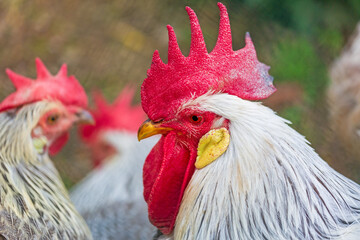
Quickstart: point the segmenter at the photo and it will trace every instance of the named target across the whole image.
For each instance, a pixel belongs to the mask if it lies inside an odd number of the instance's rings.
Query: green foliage
[[[344,44],[344,40],[343,36],[340,31],[332,29],[325,29],[321,31],[319,31],[318,37],[318,41],[321,46],[327,49],[329,55],[333,58],[340,52]]]
[[[292,127],[293,127],[296,129],[301,129],[301,125],[303,117],[304,111],[300,106],[292,106],[294,107],[289,107],[279,113],[282,117],[288,120],[292,123]]]
[[[73,181],[67,174],[63,173],[62,175],[61,173],[61,177],[66,188],[69,189],[75,184]]]
[[[327,82],[326,71],[326,67],[311,43],[307,39],[303,38],[291,39],[293,38],[284,38],[274,47],[272,63],[272,75],[276,77],[276,82],[296,82],[303,86],[305,93],[305,98],[308,103],[313,104],[323,92]]]

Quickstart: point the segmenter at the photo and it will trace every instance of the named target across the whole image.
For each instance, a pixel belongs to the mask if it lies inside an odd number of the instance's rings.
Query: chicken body
[[[34,103],[25,105],[17,109],[9,110],[0,114],[0,140],[1,144],[0,155],[0,183],[1,187],[0,196],[0,234],[7,239],[92,239],[90,232],[85,222],[75,209],[69,198],[68,194],[57,171],[48,156],[47,152],[39,152],[34,146],[33,140],[31,136],[34,128],[43,114],[55,107],[62,107],[60,102],[39,101]]]
[[[315,153],[303,136],[292,129],[286,124],[289,122],[279,117],[270,109],[258,103],[245,100],[226,94],[203,95],[184,104],[183,109],[191,109],[196,112],[202,111],[214,113],[222,118],[229,120],[230,143],[227,151],[207,167],[195,171],[185,191],[176,220],[173,235],[167,239],[340,239],[359,239],[360,233],[360,186],[335,171]],[[211,129],[222,127],[221,121],[213,122]]]
[[[149,220],[161,231],[155,238],[183,240],[220,239],[261,239],[282,240],[294,239],[318,240],[322,239],[343,240],[360,239],[360,186],[335,171],[315,153],[305,138],[288,126],[289,122],[279,117],[270,109],[253,100],[265,99],[276,91],[272,77],[268,74],[269,67],[258,61],[255,49],[249,34],[246,34],[244,48],[233,51],[230,24],[225,5],[218,3],[220,13],[219,36],[214,48],[209,54],[206,47],[200,26],[195,13],[191,8],[186,7],[189,16],[191,29],[191,43],[189,56],[185,57],[181,52],[173,29],[168,25],[169,41],[167,65],[162,61],[158,52],[154,52],[151,66],[143,83],[141,95],[143,108],[150,119],[139,127],[138,136],[140,140],[156,134],[162,134],[161,138],[147,157],[143,171],[144,197],[148,205]]]
[[[142,144],[137,141],[136,134],[124,131],[113,130],[109,130],[102,134],[102,138],[116,149],[116,154],[105,160],[106,163],[95,169],[77,185],[72,190],[70,195],[77,209],[85,219],[90,228],[93,235],[94,239],[147,239],[154,234],[155,229],[148,220],[146,203],[143,198],[142,171],[142,166],[147,155],[155,143],[156,139],[150,139]]]

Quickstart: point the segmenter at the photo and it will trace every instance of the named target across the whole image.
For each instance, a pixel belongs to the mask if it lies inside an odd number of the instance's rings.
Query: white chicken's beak
[[[145,121],[139,128],[137,136],[138,136],[138,140],[140,141],[146,138],[150,137],[154,135],[161,134],[165,134],[174,129],[168,127],[164,127],[160,124],[162,124],[162,122],[157,122],[155,123],[149,119]]]
[[[77,119],[76,122],[80,124],[93,124],[91,125],[95,124],[95,121],[92,115],[89,111],[83,109],[79,111],[76,114]]]

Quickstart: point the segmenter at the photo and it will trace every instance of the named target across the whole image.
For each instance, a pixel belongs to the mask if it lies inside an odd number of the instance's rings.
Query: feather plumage
[[[273,111],[259,103],[247,101],[227,94],[203,95],[185,104],[183,108],[189,108],[214,112],[230,121],[229,131],[231,138],[228,150],[212,164],[200,170],[196,170],[185,192],[176,221],[174,232],[174,239],[351,239],[351,235],[356,237],[360,230],[360,186],[335,171],[313,151],[306,139],[288,126],[289,122],[276,115]]]
[[[20,108],[7,111],[0,114],[0,187],[0,234],[9,239],[92,239],[89,230],[81,216],[78,214],[70,200],[67,192],[56,169],[46,153],[40,154],[34,148],[31,137],[31,131],[36,125],[41,115],[59,103],[44,101],[26,105]]]

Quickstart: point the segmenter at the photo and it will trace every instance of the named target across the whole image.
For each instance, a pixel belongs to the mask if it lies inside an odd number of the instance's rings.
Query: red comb
[[[191,25],[191,43],[189,56],[185,57],[181,52],[172,26],[167,25],[169,38],[168,53],[168,64],[163,63],[157,50],[154,52],[151,67],[148,71],[141,90],[142,104],[144,110],[152,120],[157,120],[163,118],[172,117],[176,110],[183,102],[206,93],[210,90],[231,94],[247,100],[258,100],[266,98],[276,91],[272,83],[273,79],[268,73],[269,67],[258,61],[255,49],[248,32],[245,39],[246,44],[244,48],[236,51],[232,51],[232,42],[230,25],[228,15],[226,8],[223,4],[217,3],[220,10],[220,22],[219,33],[216,45],[211,53],[208,53],[206,47],[201,29],[195,13],[191,8],[185,7],[189,16]]]
[[[95,125],[83,125],[79,127],[79,132],[83,140],[87,142],[91,142],[97,139],[98,135],[101,131],[110,129],[119,130],[124,130],[130,132],[136,132],[139,126],[145,119],[145,114],[140,106],[131,106],[131,102],[133,98],[135,90],[127,86],[120,94],[114,102],[113,104],[108,104],[103,96],[98,92],[94,93],[94,100],[96,107],[91,112],[95,120]]]
[[[73,105],[81,107],[87,107],[87,97],[83,88],[74,76],[67,77],[67,68],[66,64],[63,64],[58,73],[54,76],[50,74],[41,60],[37,57],[36,61],[37,75],[37,79],[33,80],[15,73],[9,69],[5,70],[8,76],[13,83],[16,89],[16,91],[4,99],[0,104],[0,112],[10,109],[19,107],[23,105],[47,99],[52,100],[59,100],[65,105]]]

